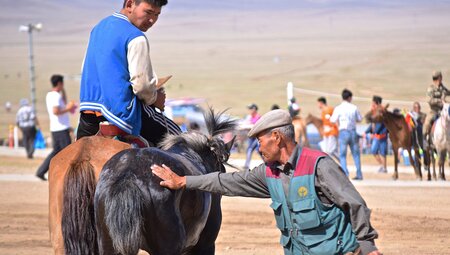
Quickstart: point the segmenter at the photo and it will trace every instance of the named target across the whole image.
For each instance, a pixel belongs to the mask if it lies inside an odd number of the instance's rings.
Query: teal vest
[[[356,250],[359,245],[352,230],[349,218],[342,210],[334,205],[331,206],[325,205],[319,200],[315,190],[315,173],[318,160],[326,156],[324,153],[306,148],[303,148],[297,162],[295,170],[290,180],[289,189],[287,196],[284,191],[280,177],[280,173],[278,169],[266,168],[266,178],[272,201],[270,206],[274,211],[277,226],[281,232],[281,237],[280,242],[283,246],[286,254],[290,254],[297,255],[301,254],[322,255],[343,254]]]

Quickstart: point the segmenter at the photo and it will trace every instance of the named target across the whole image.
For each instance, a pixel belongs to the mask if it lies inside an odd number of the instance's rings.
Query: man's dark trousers
[[[42,180],[46,172],[48,171],[51,159],[59,152],[71,143],[71,141],[69,129],[60,131],[54,132],[52,132],[53,147],[53,151],[49,154],[37,171],[36,176],[40,177]]]
[[[33,158],[33,154],[35,149],[34,144],[37,131],[36,130],[35,126],[31,126],[33,127],[25,127],[21,128],[21,129],[23,136],[23,146],[25,147],[28,159],[29,158]]]

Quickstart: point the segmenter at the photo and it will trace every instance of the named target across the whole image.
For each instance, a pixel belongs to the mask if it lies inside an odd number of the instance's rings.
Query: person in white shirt
[[[53,75],[51,78],[51,82],[53,87],[52,91],[48,92],[46,98],[46,103],[50,121],[50,129],[52,137],[53,150],[47,157],[37,171],[36,176],[42,180],[46,180],[45,175],[47,173],[51,159],[60,151],[71,143],[70,130],[69,112],[74,112],[77,107],[77,105],[73,102],[66,103],[66,99],[64,89],[64,83],[63,76],[59,75]]]
[[[352,180],[362,180],[363,178],[361,167],[360,156],[359,141],[359,137],[356,131],[356,123],[362,121],[362,117],[356,105],[351,104],[352,98],[352,92],[347,89],[343,89],[342,94],[343,102],[335,108],[330,120],[333,123],[337,123],[339,130],[339,149],[340,147],[339,155],[340,163],[344,172],[348,177],[349,173],[347,167],[346,157],[347,155],[347,146],[349,146],[351,150],[355,165],[357,170],[356,175]]]

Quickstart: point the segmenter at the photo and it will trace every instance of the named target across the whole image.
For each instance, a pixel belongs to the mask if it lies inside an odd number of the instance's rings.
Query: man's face
[[[128,15],[127,16],[131,23],[135,26],[141,31],[146,32],[152,25],[156,23],[161,12],[161,8],[148,3],[142,0],[137,6],[134,0],[128,0],[124,8]]]
[[[371,108],[373,110],[377,108],[378,106],[378,104],[374,101],[372,101]]]
[[[442,77],[436,77],[438,78],[433,78],[433,83],[435,86],[439,86],[442,80]]]
[[[262,155],[264,162],[269,164],[277,162],[280,158],[279,140],[281,139],[279,134],[276,132],[267,132],[269,133],[264,133],[257,136],[258,141],[260,146],[259,150]]]
[[[318,108],[322,110],[324,106],[324,105],[321,101],[318,101],[317,105],[318,103]]]
[[[64,82],[58,82],[56,87],[54,88],[58,91],[62,91],[64,88]]]

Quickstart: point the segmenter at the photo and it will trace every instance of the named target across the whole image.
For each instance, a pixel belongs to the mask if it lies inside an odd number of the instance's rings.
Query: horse
[[[324,134],[323,121],[319,118],[309,113],[305,119],[305,124],[307,125],[312,124],[315,126],[319,133],[321,138],[323,138]]]
[[[434,148],[439,156],[438,170],[439,174],[439,180],[446,180],[445,175],[444,167],[447,154],[450,150],[450,124],[449,107],[450,107],[449,103],[444,103],[443,109],[441,111],[440,116],[436,121],[434,126],[433,137],[433,142]],[[436,177],[434,157],[431,157],[433,164],[433,177],[436,181]]]
[[[198,175],[225,170],[224,165],[228,159],[233,140],[226,144],[220,139],[219,135],[234,129],[236,122],[224,117],[223,112],[216,114],[211,110],[205,117],[209,135],[205,135],[196,131],[175,136],[167,135],[160,144],[161,148],[127,149],[120,151],[105,163],[101,171],[96,188],[94,178],[89,178],[89,187],[95,187],[95,195],[91,192],[81,197],[76,189],[70,190],[72,196],[78,196],[78,203],[67,206],[68,212],[62,226],[66,254],[137,254],[140,248],[153,255],[164,254],[215,254],[215,243],[221,223],[220,195],[206,192],[182,190],[172,191],[159,185],[160,179],[152,174],[150,166],[154,164],[166,164],[180,175]],[[78,178],[73,180],[78,187],[85,185],[86,179]],[[83,206],[91,203],[94,199],[93,208]],[[88,235],[91,243],[86,242]],[[81,220],[90,224],[81,223]]]
[[[414,149],[415,155],[415,163],[412,164],[414,169],[415,173],[417,179],[422,180],[421,163],[419,151],[419,146],[416,137],[415,130],[410,130],[407,124],[403,115],[395,114],[387,110],[389,103],[385,106],[380,105],[367,114],[366,115],[366,119],[370,121],[377,122],[381,122],[385,125],[389,132],[389,137],[392,143],[394,151],[394,170],[393,179],[396,180],[398,179],[398,149],[401,148],[408,150],[409,158],[412,159],[412,155],[411,150]]]
[[[95,226],[93,221],[88,221],[93,211],[93,197],[95,189],[95,184],[98,179],[101,170],[105,162],[120,151],[130,148],[129,144],[99,136],[93,136],[80,139],[66,147],[53,158],[50,165],[48,177],[49,185],[49,227],[51,243],[53,248],[54,254],[60,255],[72,253],[65,253],[63,235],[62,222],[65,221],[70,213],[79,213],[80,219],[77,224],[79,229],[91,229]],[[82,242],[86,244],[84,251],[77,254],[90,254],[94,249],[94,245],[96,241],[92,232],[84,235],[78,235],[77,237],[84,240]],[[73,198],[69,194],[74,194]]]
[[[298,116],[294,116],[292,119],[292,123],[294,127],[295,139],[295,140],[297,143],[303,145],[301,146],[309,147],[309,142],[307,136],[307,131],[305,122],[302,118]]]

